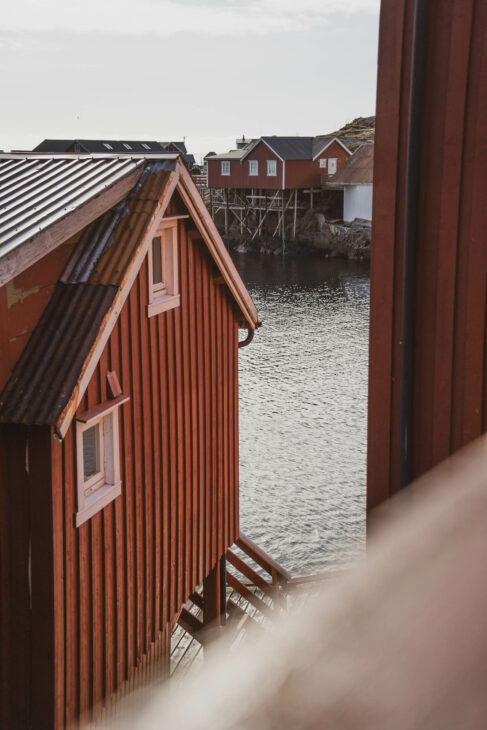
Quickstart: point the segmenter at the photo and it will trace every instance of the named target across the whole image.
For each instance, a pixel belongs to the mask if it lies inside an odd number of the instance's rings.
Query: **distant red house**
[[[8,730],[68,728],[80,716],[89,721],[93,709],[139,677],[150,676],[156,664],[167,664],[171,631],[189,595],[202,583],[205,621],[221,614],[223,556],[238,534],[238,330],[257,327],[257,311],[185,167],[177,154],[146,156],[0,155],[0,527],[0,726]]]
[[[218,188],[279,190],[292,190],[320,186],[325,179],[330,179],[352,154],[338,138],[329,136],[319,137],[283,137],[273,136],[260,138],[244,148],[213,156],[207,158],[208,188]]]

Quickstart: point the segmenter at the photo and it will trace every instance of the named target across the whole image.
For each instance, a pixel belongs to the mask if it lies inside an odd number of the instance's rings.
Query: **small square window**
[[[267,175],[270,176],[276,176],[277,174],[277,165],[275,160],[268,160],[267,163]]]
[[[249,175],[252,176],[257,176],[258,174],[258,161],[256,160],[250,160],[249,163]]]
[[[221,161],[221,175],[224,176],[229,176],[230,174],[230,161]]]
[[[327,159],[325,158],[323,158],[319,160],[319,167],[322,168],[326,168],[327,164]]]
[[[127,143],[123,143],[123,147],[126,149],[130,150],[132,149],[131,145],[130,145]]]
[[[112,144],[111,146],[109,143],[103,143],[105,148],[111,150],[113,150]]]
[[[119,440],[119,407],[128,400],[127,396],[120,395],[112,400],[101,404],[79,415],[76,422],[77,476],[77,511],[75,517],[76,526],[81,525],[121,494]]]
[[[180,296],[178,286],[178,224],[174,221],[162,222],[157,236],[153,238],[148,253],[148,317],[153,316],[180,305]]]

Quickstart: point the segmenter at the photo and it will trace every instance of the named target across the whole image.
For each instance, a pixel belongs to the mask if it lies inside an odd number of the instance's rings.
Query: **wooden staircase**
[[[224,568],[225,586],[224,597],[224,610],[222,605],[222,622],[225,626],[225,633],[237,634],[251,625],[255,628],[266,621],[275,619],[286,606],[287,590],[290,579],[289,573],[245,535],[241,535],[226,553]],[[215,632],[207,628],[204,623],[205,598],[201,586],[189,597],[178,618],[178,625],[194,640],[203,646],[214,637]]]

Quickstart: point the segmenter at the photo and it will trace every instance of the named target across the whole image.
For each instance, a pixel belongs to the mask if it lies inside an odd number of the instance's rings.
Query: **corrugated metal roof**
[[[374,144],[367,144],[358,148],[355,152],[337,172],[329,182],[330,185],[372,184],[373,180]]]
[[[42,231],[69,214],[145,163],[143,159],[74,157],[68,158],[48,158],[25,156],[0,156],[0,259]]]
[[[103,320],[110,308],[129,266],[142,242],[148,225],[168,184],[175,162],[162,161],[148,161],[137,184],[124,200],[86,227],[68,262],[50,301],[13,371],[0,399],[0,422],[10,422],[34,425],[55,425],[69,402],[81,374],[85,362],[97,337]]]
[[[172,162],[149,162],[136,186],[127,198],[95,221],[84,230],[79,243],[76,247],[60,279],[63,283],[72,283],[89,282],[93,284],[99,284],[119,286],[130,263],[145,233],[146,228],[169,180],[170,173],[174,166]]]

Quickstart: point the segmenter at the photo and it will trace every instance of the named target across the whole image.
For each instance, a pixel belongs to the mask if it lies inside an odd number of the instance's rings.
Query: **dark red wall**
[[[171,629],[184,602],[238,536],[238,412],[237,367],[239,314],[198,233],[188,233],[181,222],[180,275],[181,306],[151,318],[147,317],[147,259],[142,266],[79,407],[79,412],[107,399],[106,371],[115,370],[130,401],[120,408],[120,443],[122,467],[122,495],[77,529],[74,525],[76,490],[75,425],[71,426],[62,444],[55,441],[50,427],[24,428],[3,426],[0,465],[10,474],[0,493],[6,524],[0,522],[3,553],[0,565],[8,594],[2,594],[2,679],[13,678],[2,686],[7,697],[3,716],[16,721],[1,726],[23,729],[32,710],[34,727],[62,727],[143,671],[150,677],[154,663],[167,660]],[[32,546],[32,621],[30,638],[28,572],[29,538]],[[26,438],[29,442],[30,485],[25,470]],[[29,686],[30,652],[35,659],[36,671]],[[30,512],[36,517],[29,528]]]
[[[317,160],[288,160],[284,163],[275,155],[265,143],[261,142],[242,162],[235,160],[230,161],[230,176],[221,176],[221,160],[208,160],[208,183],[210,188],[247,188],[274,190],[283,189],[283,163],[285,168],[285,189],[290,189],[311,187],[320,187],[323,179],[323,174],[327,175],[327,169],[319,168],[319,158],[337,157],[337,170],[350,155],[338,143],[334,142],[320,156]],[[255,176],[249,176],[249,160],[257,160],[259,164],[259,174]],[[267,160],[276,160],[277,176],[267,176]]]
[[[413,432],[413,473],[417,477],[487,429],[487,243],[487,186],[485,172],[487,165],[487,65],[486,60],[487,4],[481,0],[435,0],[431,2],[422,133],[419,232],[417,241]],[[414,0],[383,0],[381,13],[374,183],[374,197],[371,270],[371,309],[368,454],[368,507],[374,507],[398,489],[400,366],[402,267],[409,75]]]
[[[324,169],[319,166],[319,159],[337,158],[337,171],[350,156],[337,142],[334,142],[315,160],[286,161],[285,174],[286,188],[290,189],[312,187],[320,187],[323,181],[328,178],[328,167]]]

